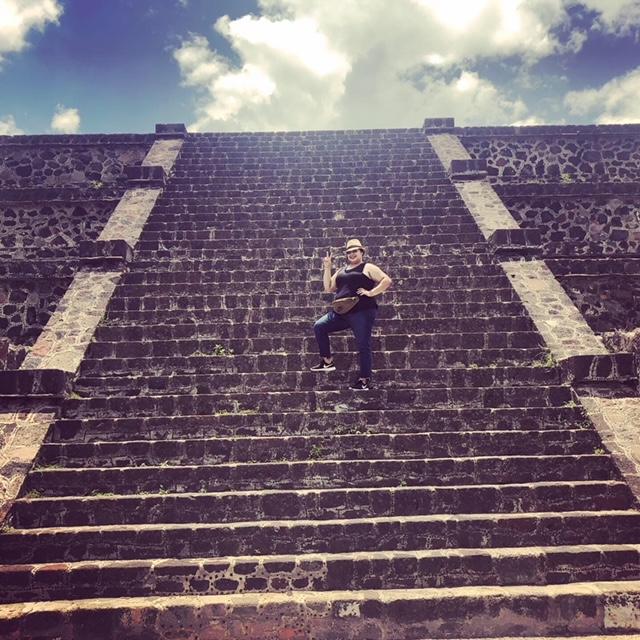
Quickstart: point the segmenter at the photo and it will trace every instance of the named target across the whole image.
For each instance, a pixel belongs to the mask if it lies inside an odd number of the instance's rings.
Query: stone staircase
[[[420,129],[282,134],[195,134],[187,137],[173,175],[148,220],[129,271],[118,286],[76,382],[12,510],[9,527],[0,535],[1,636],[10,638],[84,637],[90,627],[103,638],[287,638],[638,637],[640,584],[640,511],[591,424],[584,418],[534,326]],[[333,337],[339,371],[323,376],[307,369],[318,360],[311,324],[328,306],[321,292],[321,255],[359,236],[375,261],[394,278],[394,287],[384,295],[374,340],[375,390],[350,392],[346,384],[357,375],[353,339],[346,334]]]

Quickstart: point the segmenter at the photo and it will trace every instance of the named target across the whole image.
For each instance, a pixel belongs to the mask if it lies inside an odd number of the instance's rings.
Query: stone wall
[[[117,204],[117,200],[27,202],[8,202],[0,203],[0,247],[3,252],[9,251],[14,258],[21,257],[30,249],[39,248],[42,258],[66,253],[75,254],[75,250],[81,240],[96,239]]]
[[[61,136],[22,136],[12,138],[0,137],[0,188],[23,187],[50,187],[66,185],[97,185],[126,182],[124,167],[130,165],[140,165],[152,143],[150,136],[76,136],[72,138]]]
[[[620,331],[628,331],[640,326],[640,277],[602,276],[582,277],[560,276],[559,280],[591,328],[597,333]]]
[[[536,228],[541,233],[543,257],[593,331],[602,334],[618,331],[628,331],[640,326],[640,262],[636,257],[640,248],[640,125],[493,127],[452,128],[472,158],[486,160],[488,176],[505,205],[521,228]]]
[[[557,243],[571,243],[576,245],[571,252],[578,254],[624,254],[638,252],[640,244],[640,185],[609,185],[605,190],[594,189],[592,185],[532,185],[517,186],[510,185],[497,188],[504,203],[521,227],[539,229],[544,244]],[[553,253],[553,247],[548,246],[548,253]]]
[[[72,136],[0,136],[0,312],[0,338],[6,338],[12,347],[33,345],[67,288],[79,266],[78,249],[80,241],[97,239],[127,187],[125,166],[140,165],[155,139],[154,135],[76,135]]]
[[[636,182],[640,180],[640,126],[634,125],[619,126],[480,128],[468,128],[456,130],[472,158],[486,159],[489,177],[494,183],[529,182],[579,183],[586,182]]]
[[[46,278],[31,278],[22,280],[14,279],[0,279],[0,335],[7,337],[14,345],[32,345],[46,324],[69,285],[71,278],[50,279]]]

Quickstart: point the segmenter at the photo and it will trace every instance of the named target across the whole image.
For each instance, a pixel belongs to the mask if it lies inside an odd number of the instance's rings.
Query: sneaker
[[[371,382],[370,384],[370,379],[366,378],[360,378],[350,385],[350,389],[355,390],[368,390],[372,389]]]
[[[318,364],[311,367],[311,371],[317,372],[322,371],[328,372],[335,371],[336,369],[334,362],[328,363],[321,359],[321,360]]]

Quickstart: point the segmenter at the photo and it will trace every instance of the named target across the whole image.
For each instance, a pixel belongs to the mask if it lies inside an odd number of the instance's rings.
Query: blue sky
[[[640,122],[640,0],[297,0],[0,0],[0,133],[109,132],[148,132],[156,122],[185,122],[193,131],[363,128],[419,126],[426,116],[455,116],[459,125]]]

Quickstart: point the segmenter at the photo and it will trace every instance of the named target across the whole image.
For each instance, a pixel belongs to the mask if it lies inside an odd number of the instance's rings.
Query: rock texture
[[[640,514],[634,492],[586,414],[496,256],[421,129],[365,131],[187,135],[164,191],[152,202],[129,269],[119,282],[81,365],[72,395],[66,398],[0,535],[0,634],[10,639],[82,638],[98,629],[103,638],[447,638],[636,635],[640,632]],[[346,389],[356,366],[350,334],[331,338],[339,371],[326,376],[308,370],[318,360],[311,327],[329,302],[321,293],[321,259],[329,246],[338,257],[348,237],[362,237],[372,259],[392,276],[395,286],[384,295],[374,339],[375,390],[361,393]]]
[[[564,183],[587,182],[591,183],[614,182],[637,182],[640,177],[640,126],[633,125],[621,127],[544,127],[467,129],[462,131],[461,140],[473,158],[486,159],[489,174],[496,183],[523,182],[557,182]]]
[[[126,189],[125,167],[140,165],[153,142],[153,136],[137,135],[78,135],[74,136],[0,136],[0,307],[3,313],[0,319],[0,335],[10,340],[14,346],[31,346],[47,323],[81,264],[80,247],[83,242],[96,240]]]
[[[0,163],[0,188],[37,186],[56,187],[66,185],[90,184],[97,189],[104,183],[125,182],[124,167],[130,165],[140,165],[147,152],[149,145],[143,136],[75,136],[65,141],[65,136],[35,137],[26,136],[13,138],[0,138],[3,154]]]

